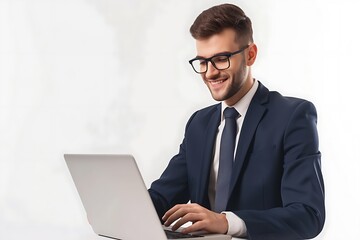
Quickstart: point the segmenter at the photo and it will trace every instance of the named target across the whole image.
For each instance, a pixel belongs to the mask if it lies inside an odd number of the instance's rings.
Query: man
[[[189,61],[195,72],[199,73],[214,99],[221,103],[199,110],[192,115],[186,126],[185,135],[178,154],[173,157],[161,177],[151,185],[149,192],[159,216],[167,227],[174,223],[173,229],[177,229],[186,222],[193,223],[182,231],[186,233],[201,230],[216,233],[223,233],[251,239],[298,239],[313,238],[321,232],[325,221],[324,186],[320,166],[320,153],[318,149],[318,138],[316,126],[317,117],[314,105],[306,100],[282,96],[276,92],[271,92],[261,83],[252,77],[251,70],[257,55],[257,46],[253,43],[251,21],[239,7],[229,4],[223,4],[201,12],[189,30],[196,41],[197,57]]]

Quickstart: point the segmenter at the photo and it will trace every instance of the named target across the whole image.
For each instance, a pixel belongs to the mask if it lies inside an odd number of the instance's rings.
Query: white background
[[[203,10],[221,1],[165,0],[31,0],[0,0],[0,239],[20,239],[19,232],[42,231],[68,233],[64,239],[72,239],[71,230],[89,227],[83,209],[63,159],[63,154],[71,152],[102,153],[131,153],[136,157],[147,186],[159,176],[170,158],[177,152],[187,120],[193,111],[214,103],[206,87],[193,71],[187,61],[196,55],[194,42],[188,30],[195,17]],[[323,172],[326,186],[327,220],[324,230],[317,239],[352,239],[360,237],[360,191],[358,185],[360,181],[360,133],[358,121],[359,102],[358,97],[360,38],[358,30],[360,4],[355,0],[261,0],[247,1],[232,1],[241,6],[253,22],[254,38],[260,51],[252,74],[270,89],[288,95],[305,98],[313,102],[317,108]],[[45,235],[27,237],[41,239]]]

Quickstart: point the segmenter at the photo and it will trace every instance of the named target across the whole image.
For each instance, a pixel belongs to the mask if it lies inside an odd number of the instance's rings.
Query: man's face
[[[230,68],[223,70],[218,70],[208,61],[208,69],[206,73],[201,74],[203,80],[209,89],[213,98],[218,101],[225,101],[229,106],[233,105],[241,99],[251,87],[253,82],[249,73],[249,67],[247,66],[246,57],[249,49],[245,49],[242,53],[234,55],[230,57]],[[232,29],[226,29],[218,34],[213,35],[205,39],[196,40],[197,55],[200,57],[208,58],[220,53],[229,53],[237,51],[244,46],[240,46],[239,42],[235,40],[236,32]]]

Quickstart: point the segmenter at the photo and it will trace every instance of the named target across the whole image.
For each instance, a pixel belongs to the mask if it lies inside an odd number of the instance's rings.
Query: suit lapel
[[[238,178],[239,178],[248,150],[258,125],[266,111],[266,107],[262,105],[268,100],[268,93],[269,93],[268,89],[259,82],[259,86],[257,91],[254,96],[250,104],[245,117],[238,142],[233,171],[232,174],[230,189],[230,194],[233,191]]]
[[[200,174],[200,188],[199,195],[200,193],[200,199],[204,199],[208,208],[211,206],[208,200],[208,188],[209,182],[210,168],[212,164],[213,158],[214,146],[217,132],[220,121],[221,113],[221,104],[218,104],[211,115],[209,122],[206,128],[206,132],[204,141],[205,141],[203,152],[202,171],[203,174]]]

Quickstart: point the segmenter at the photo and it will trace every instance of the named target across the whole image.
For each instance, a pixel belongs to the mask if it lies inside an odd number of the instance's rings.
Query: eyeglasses
[[[210,63],[218,70],[224,70],[229,68],[230,66],[230,57],[232,56],[240,53],[250,46],[251,45],[248,45],[243,47],[239,50],[231,53],[220,53],[213,56],[209,58],[197,57],[193,59],[192,58],[189,62],[196,73],[203,74],[201,73],[206,73],[208,69],[208,62],[212,62]]]

